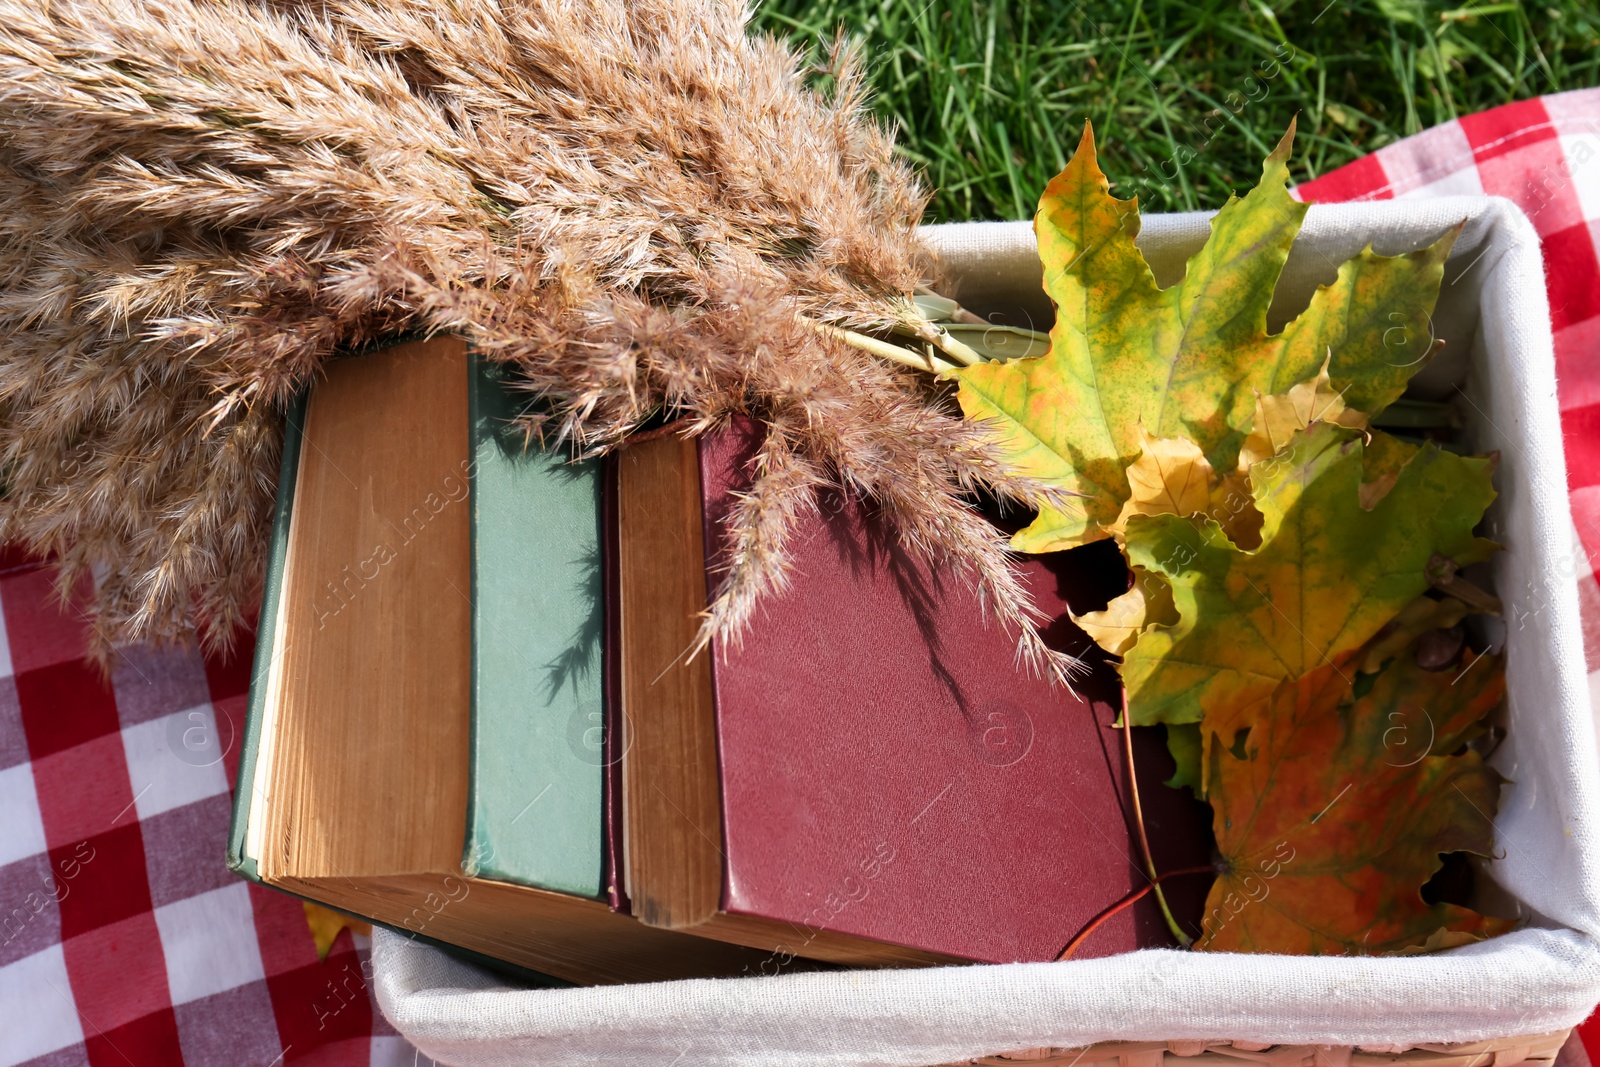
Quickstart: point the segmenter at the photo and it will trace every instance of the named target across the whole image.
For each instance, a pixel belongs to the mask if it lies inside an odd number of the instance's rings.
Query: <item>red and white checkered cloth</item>
[[[365,945],[343,932],[328,960],[319,963],[298,902],[233,878],[224,865],[230,798],[244,713],[250,649],[210,662],[193,652],[134,653],[106,683],[81,657],[82,623],[76,609],[55,606],[43,567],[0,555],[0,1067],[266,1067],[283,1062],[399,1066],[424,1062],[374,1010],[364,981]],[[1600,590],[1593,572],[1600,557],[1600,93],[1598,88],[1512,104],[1426,131],[1299,188],[1303,199],[1328,201],[1484,193],[1511,197],[1531,217],[1544,243],[1574,515],[1574,578],[1581,588],[1589,663],[1600,668]],[[1600,1064],[1600,1022],[1591,1021],[1562,1054],[1575,1067]]]
[[[246,883],[225,868],[227,834],[249,675],[249,646],[226,659],[205,659],[196,650],[135,651],[107,678],[83,659],[84,623],[80,610],[51,596],[51,571],[14,554],[0,553],[0,1065],[47,1067],[267,1067],[287,1062],[324,1067],[413,1067],[426,1062],[381,1019],[366,988],[366,940],[342,931],[327,959],[319,962],[301,905],[293,898]]]

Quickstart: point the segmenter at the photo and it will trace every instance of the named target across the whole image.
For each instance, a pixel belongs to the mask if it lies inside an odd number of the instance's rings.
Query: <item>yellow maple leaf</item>
[[[1294,434],[1315,422],[1330,422],[1352,429],[1367,430],[1368,416],[1346,406],[1343,393],[1333,387],[1328,372],[1329,360],[1325,359],[1319,372],[1315,377],[1296,384],[1280,395],[1256,395],[1256,408],[1251,430],[1240,450],[1238,469],[1245,472],[1256,463],[1271,457],[1286,448]]]
[[[1134,581],[1127,592],[1111,600],[1106,609],[1073,617],[1073,621],[1104,650],[1115,655],[1121,655],[1134,645],[1142,632],[1151,625],[1174,625],[1177,619],[1170,586],[1165,580],[1140,568],[1134,568]]]
[[[1349,405],[1375,414],[1399,396],[1425,359],[1394,360],[1387,338],[1424,336],[1457,228],[1421,250],[1396,257],[1378,256],[1368,247],[1340,266],[1335,281],[1315,291],[1306,309],[1276,332],[1269,332],[1268,308],[1307,207],[1288,192],[1291,128],[1264,162],[1261,182],[1242,198],[1229,200],[1212,219],[1210,239],[1189,259],[1181,280],[1161,289],[1137,244],[1139,218],[1136,200],[1116,200],[1098,163],[1089,127],[1070,163],[1047,185],[1034,221],[1046,290],[1057,308],[1048,350],[1038,357],[985,362],[951,371],[965,417],[984,423],[1011,468],[1063,494],[1042,503],[1036,521],[1011,539],[1017,551],[1039,553],[1064,549],[1108,537],[1131,493],[1126,468],[1136,461],[1144,428],[1158,439],[1189,438],[1218,471],[1232,471],[1252,420],[1255,394],[1277,395],[1312,375],[1332,352],[1325,368]]]
[[[1197,444],[1185,438],[1156,439],[1141,429],[1141,451],[1137,459],[1125,469],[1130,493],[1110,531],[1120,537],[1131,515],[1175,514],[1184,517],[1209,511],[1216,479],[1214,470]]]

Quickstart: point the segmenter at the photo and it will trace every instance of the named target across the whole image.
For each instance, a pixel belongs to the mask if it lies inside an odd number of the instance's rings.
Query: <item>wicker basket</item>
[[[1287,957],[1155,951],[1053,964],[822,973],[572,990],[515,989],[484,971],[383,931],[373,932],[374,986],[382,1009],[399,1032],[430,1057],[461,1067],[882,1067],[886,1065],[1050,1063],[1068,1067],[1260,1064],[1272,1067],[1486,1067],[1554,1060],[1569,1030],[1590,1013],[1600,992],[1600,791],[1575,585],[1570,578],[1571,539],[1548,314],[1537,234],[1511,204],[1486,198],[1444,198],[1417,202],[1319,206],[1311,212],[1276,295],[1289,314],[1343,261],[1373,241],[1382,253],[1423,244],[1465,218],[1434,324],[1447,347],[1422,373],[1439,390],[1461,384],[1474,409],[1466,428],[1475,450],[1504,454],[1487,534],[1512,548],[1495,559],[1493,583],[1507,603],[1508,730],[1496,757],[1511,780],[1496,821],[1497,852],[1483,879],[1534,920],[1511,934],[1441,953],[1397,958]],[[1051,312],[1038,283],[1039,263],[1026,225],[975,224],[932,231],[965,304],[1041,324]],[[1169,283],[1209,231],[1204,215],[1146,216],[1141,244]]]
[[[1310,1045],[1265,1046],[1242,1042],[1216,1043],[1193,1041],[1149,1042],[1108,1042],[1077,1049],[1037,1049],[1004,1053],[945,1067],[1001,1067],[1021,1063],[1078,1067],[1213,1067],[1255,1065],[1262,1067],[1509,1067],[1525,1063],[1552,1063],[1572,1031],[1564,1030],[1542,1034],[1454,1045],[1424,1045],[1408,1048],[1383,1046],[1337,1047]]]

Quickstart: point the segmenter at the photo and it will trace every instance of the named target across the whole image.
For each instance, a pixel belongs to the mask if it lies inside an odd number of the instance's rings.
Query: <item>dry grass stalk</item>
[[[910,546],[974,580],[1002,621],[1022,627],[1032,610],[1006,564],[1002,539],[961,498],[979,486],[1015,500],[1034,488],[1012,480],[977,435],[929,391],[926,376],[863,351],[839,331],[927,330],[909,298],[930,267],[913,234],[926,194],[861,107],[862,82],[849,55],[837,54],[828,97],[809,91],[795,56],[773,40],[747,35],[744,4],[719,0],[343,0],[265,5],[223,0],[0,0],[0,455],[5,477],[0,536],[60,557],[64,585],[97,568],[93,624],[99,645],[199,633],[226,642],[257,601],[285,404],[334,352],[401,332],[455,331],[515,369],[549,414],[529,430],[583,454],[602,453],[658,413],[688,414],[700,430],[742,412],[771,425],[758,476],[729,530],[737,565],[709,612],[708,629],[736,636],[761,595],[785,583],[785,536],[822,484],[843,484],[879,502]],[[1063,670],[1024,626],[1023,656]]]

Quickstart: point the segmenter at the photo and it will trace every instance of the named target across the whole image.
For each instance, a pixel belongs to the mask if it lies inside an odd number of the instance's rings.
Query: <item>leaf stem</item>
[[[1064,948],[1056,959],[1060,961],[1068,960],[1089,936],[1104,923],[1153,891],[1160,894],[1159,883],[1168,878],[1205,873],[1215,873],[1215,867],[1206,866],[1179,869],[1156,877],[1150,882],[1104,910],[1088,923]],[[1189,942],[1185,939],[1186,947]]]
[[[1129,784],[1132,797],[1134,818],[1147,873],[1151,881],[1149,888],[1154,890],[1161,913],[1170,931],[1184,948],[1188,948],[1193,940],[1180,928],[1170,909],[1167,901],[1159,886],[1160,878],[1157,873],[1145,826],[1136,773],[1126,687],[1123,692],[1121,723]]]

